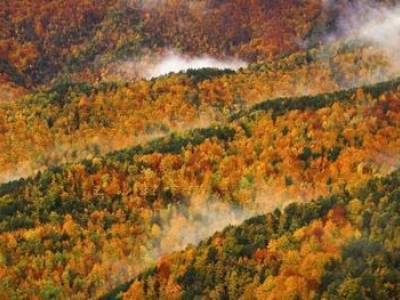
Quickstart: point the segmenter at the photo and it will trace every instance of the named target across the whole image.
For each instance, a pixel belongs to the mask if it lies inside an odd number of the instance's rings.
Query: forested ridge
[[[57,1],[42,1],[8,0],[1,3],[2,23],[0,53],[10,62],[33,84],[45,82],[63,71],[75,71],[88,66],[100,55],[100,65],[134,55],[146,55],[146,52],[164,48],[174,48],[193,53],[205,53],[219,55],[237,55],[255,60],[259,57],[266,57],[289,52],[297,48],[293,37],[304,35],[309,32],[314,19],[323,6],[315,1],[307,1],[303,3],[280,1],[232,1],[112,1],[104,0],[98,1],[88,0],[83,2],[72,0],[61,3]]]
[[[398,170],[388,176],[368,181],[365,185],[353,192],[346,191],[303,204],[291,204],[283,210],[277,209],[270,213],[249,219],[240,226],[231,226],[207,239],[197,246],[189,246],[186,250],[162,257],[156,266],[104,296],[100,299],[192,299],[198,297],[225,299],[320,299],[395,299],[399,294],[399,246],[397,240],[399,229],[399,192],[400,174]]]
[[[272,61],[276,58],[302,49],[306,46],[314,46],[320,44],[322,37],[337,28],[338,16],[345,11],[347,1],[336,1],[327,5],[326,1],[265,1],[257,0],[247,1],[241,0],[229,1],[203,0],[199,1],[167,0],[162,1],[122,0],[115,1],[105,0],[84,0],[53,1],[5,0],[0,5],[0,67],[1,79],[31,87],[49,82],[55,78],[71,76],[75,78],[92,81],[106,76],[123,60],[135,57],[145,60],[151,60],[152,54],[162,52],[166,49],[175,49],[192,55],[207,54],[219,57],[228,56],[239,57],[249,62]],[[397,2],[392,0],[376,1],[389,4]],[[299,44],[299,40],[307,40],[306,45]]]
[[[400,297],[399,215],[400,87],[398,45],[400,5],[394,0],[371,1],[277,0],[2,0],[0,4],[0,300],[114,299],[396,299]]]
[[[61,81],[14,101],[0,104],[0,181],[28,176],[38,170],[52,166],[131,146],[174,131],[204,126],[225,120],[233,113],[244,110],[257,102],[281,96],[313,95],[381,81],[395,76],[386,57],[380,52],[372,47],[362,47],[355,45],[334,45],[297,53],[271,63],[253,64],[237,72],[210,69],[194,70],[185,73],[173,74],[150,80],[138,80],[130,82],[118,81],[103,81],[91,84],[83,81]],[[334,59],[326,59],[331,55],[335,55]]]
[[[399,133],[398,79],[389,82],[332,94],[323,94],[314,97],[270,100],[256,105],[247,113],[224,125],[177,134],[150,142],[147,146],[139,146],[47,170],[29,178],[1,185],[1,227],[3,274],[1,283],[3,293],[25,298],[33,295],[66,297],[73,294],[79,297],[100,295],[144,268],[147,255],[157,249],[163,253],[164,248],[173,247],[176,235],[173,231],[189,225],[199,212],[193,203],[212,203],[217,199],[226,205],[221,210],[228,210],[232,208],[259,209],[265,206],[279,206],[290,201],[303,201],[317,196],[354,190],[370,178],[387,174],[398,161]],[[18,275],[21,271],[31,276],[23,277]]]

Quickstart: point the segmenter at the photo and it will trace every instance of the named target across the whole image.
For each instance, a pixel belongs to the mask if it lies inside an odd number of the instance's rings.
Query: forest
[[[222,210],[238,209],[259,211],[267,206],[283,206],[289,200],[302,203],[308,199],[355,190],[370,179],[390,172],[400,145],[399,131],[400,107],[397,100],[399,80],[351,90],[302,98],[290,98],[271,100],[257,104],[246,113],[235,117],[224,127],[212,127],[173,134],[152,141],[148,144],[48,169],[28,178],[3,184],[0,188],[0,226],[3,263],[7,271],[2,279],[4,293],[23,298],[54,292],[59,293],[60,297],[100,295],[139,271],[147,256],[154,251],[161,252],[175,243],[172,230],[183,228],[200,214],[198,207],[216,201],[224,203]],[[20,272],[31,275],[23,278]],[[42,287],[44,281],[50,283]]]
[[[396,19],[400,9],[396,1],[250,0],[83,0],[2,0],[0,4],[0,300],[127,299],[396,299],[400,297],[400,203],[400,75],[395,34],[400,32]],[[166,65],[185,63],[190,67],[166,70],[157,75],[153,71],[167,61]],[[376,33],[394,32],[393,42],[376,37]],[[208,66],[198,67],[193,61],[207,62]]]
[[[197,247],[191,246],[184,251],[163,257],[155,266],[105,295],[100,299],[192,299],[198,296],[211,299],[395,299],[399,294],[400,262],[398,238],[400,227],[398,214],[400,173],[398,169],[388,176],[371,180],[353,192],[346,191],[303,204],[292,203],[283,210],[277,209],[272,212],[249,219],[239,226],[231,226],[200,243]]]

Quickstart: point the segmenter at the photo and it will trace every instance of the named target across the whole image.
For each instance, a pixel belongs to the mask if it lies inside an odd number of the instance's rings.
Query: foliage
[[[306,110],[323,108],[339,101],[350,101],[356,90],[348,90],[344,92],[329,93],[339,88],[326,61],[318,59],[318,51],[313,54],[316,58],[307,62],[302,60],[306,54],[299,53],[281,60],[277,64],[259,65],[260,69],[253,65],[248,68],[234,73],[226,70],[204,69],[166,76],[148,81],[142,80],[126,83],[119,81],[102,81],[92,84],[85,81],[76,81],[64,79],[54,82],[50,87],[43,87],[27,97],[0,105],[0,180],[4,181],[23,176],[27,176],[41,169],[87,158],[136,145],[171,132],[206,126],[215,122],[221,123],[235,119],[248,110],[256,115],[257,111],[272,110],[274,117],[284,114],[289,110]],[[370,83],[382,79],[375,76],[384,66],[379,55],[372,50],[352,49],[336,57],[336,64],[342,64],[349,80],[346,85]],[[365,92],[372,94],[376,97],[397,86],[397,80],[370,88],[365,87]],[[349,57],[359,62],[353,70],[344,66],[355,66],[347,62]],[[305,92],[316,96],[294,97]],[[319,51],[335,53],[334,49]],[[286,97],[276,99],[277,95]],[[20,170],[15,175],[15,169]]]
[[[5,0],[0,2],[0,179],[0,237],[0,299],[91,299],[105,295],[105,299],[124,297],[128,299],[190,299],[199,298],[222,299],[354,299],[361,298],[392,299],[399,295],[398,207],[400,171],[387,175],[397,163],[400,146],[400,84],[386,54],[370,46],[356,42],[319,45],[319,36],[333,29],[346,1],[332,2],[329,10],[322,1],[208,0],[191,1],[179,0],[154,1],[98,0]],[[139,79],[138,68],[152,65],[154,58],[162,57],[171,48],[189,57],[207,54],[219,59],[239,58],[249,62],[248,66],[237,71],[208,68],[170,74],[149,80]],[[230,222],[241,225],[228,227],[186,250],[171,253],[214,233]],[[303,49],[299,41],[309,38],[314,48]],[[241,223],[251,215],[269,212]]]
[[[184,228],[197,218],[196,205],[189,204],[196,195],[205,194],[203,202],[213,198],[227,205],[226,209],[254,209],[259,211],[267,206],[279,206],[289,198],[297,202],[332,193],[339,193],[340,197],[323,198],[311,206],[288,205],[284,213],[277,211],[266,219],[258,218],[260,230],[253,230],[251,221],[245,229],[228,228],[229,238],[222,238],[202,255],[211,268],[197,273],[198,265],[194,261],[188,274],[177,272],[175,283],[171,282],[166,298],[183,292],[189,298],[203,291],[207,292],[215,281],[231,282],[235,288],[226,290],[221,282],[212,293],[234,298],[244,291],[240,283],[247,284],[260,277],[267,287],[276,284],[286,284],[275,266],[269,274],[252,264],[241,266],[242,261],[251,260],[256,250],[266,246],[269,240],[288,235],[284,252],[277,252],[278,257],[289,255],[288,251],[298,249],[300,241],[289,236],[299,228],[311,226],[308,230],[318,232],[325,229],[328,223],[309,225],[329,213],[330,209],[346,203],[342,198],[353,192],[362,184],[373,177],[385,175],[391,168],[399,148],[399,107],[397,101],[397,84],[388,83],[392,90],[376,86],[382,94],[373,94],[375,90],[369,87],[345,92],[340,101],[327,101],[326,106],[316,105],[310,100],[310,107],[300,110],[294,105],[274,116],[270,111],[257,109],[257,117],[250,113],[225,125],[198,129],[181,133],[177,132],[142,145],[44,170],[33,176],[0,186],[0,226],[1,252],[7,264],[2,266],[7,275],[0,280],[4,295],[28,298],[34,295],[59,293],[63,298],[73,294],[78,298],[99,296],[135,275],[147,266],[148,256],[154,251],[164,251],[164,246],[173,244],[178,228]],[[356,233],[354,221],[348,220],[337,223],[331,215],[333,227],[341,233],[340,245],[347,242],[346,238]],[[327,262],[337,257],[338,252],[320,245],[321,250],[316,257],[324,257],[320,262]],[[58,89],[60,95],[85,94],[86,87],[74,86]],[[168,263],[163,263],[163,277],[172,272]],[[238,269],[226,275],[224,267],[238,265]],[[313,280],[307,284],[307,293],[315,293]],[[361,223],[368,227],[371,217],[364,214]],[[323,270],[321,263],[315,278],[320,283]],[[315,99],[334,99],[331,93]],[[306,253],[302,253],[304,260],[314,260]],[[306,239],[308,247],[313,247],[313,239]],[[296,103],[298,98],[280,100]],[[333,234],[327,232],[326,239],[333,240]],[[20,270],[30,275],[21,279]],[[140,290],[140,284],[135,284],[135,294]],[[269,262],[279,267],[280,260]],[[218,263],[221,256],[229,261]],[[59,105],[42,103],[43,107]],[[48,289],[41,282],[49,282]],[[274,195],[270,199],[264,195]]]
[[[291,204],[284,211],[276,210],[271,213],[253,218],[236,227],[229,227],[204,241],[194,248],[190,247],[184,251],[166,256],[161,260],[168,261],[169,275],[165,278],[160,267],[150,276],[140,276],[130,281],[131,288],[139,286],[148,287],[143,290],[145,297],[164,298],[171,294],[170,288],[176,285],[176,297],[180,299],[208,298],[213,297],[228,299],[263,299],[292,298],[307,299],[311,298],[340,299],[376,298],[390,299],[398,295],[400,287],[399,277],[398,234],[399,227],[398,218],[398,185],[400,181],[400,170],[386,177],[372,180],[355,192],[321,198],[307,204]],[[124,285],[126,293],[110,293],[103,299],[129,298],[130,292]],[[366,225],[359,212],[368,210],[374,212]],[[241,250],[232,253],[236,248]],[[213,258],[209,259],[211,252]]]

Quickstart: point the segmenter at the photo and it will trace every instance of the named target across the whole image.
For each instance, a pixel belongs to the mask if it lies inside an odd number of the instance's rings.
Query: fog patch
[[[373,1],[358,1],[347,4],[343,10],[343,14],[338,19],[337,28],[335,32],[327,35],[327,40],[330,41],[347,39],[348,40],[354,40],[371,45],[386,51],[396,65],[400,60],[400,55],[397,50],[400,40],[400,5],[386,5]],[[331,5],[330,1],[326,1]]]
[[[206,68],[225,69],[238,70],[238,69],[246,67],[247,63],[239,59],[231,58],[218,59],[207,55],[203,55],[198,57],[192,57],[181,55],[173,51],[170,51],[164,56],[158,59],[155,65],[149,67],[145,74],[144,74],[147,79],[153,78],[169,74],[170,73],[177,73],[191,69],[201,69]]]

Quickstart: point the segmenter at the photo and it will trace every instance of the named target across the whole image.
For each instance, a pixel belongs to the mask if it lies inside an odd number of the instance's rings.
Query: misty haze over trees
[[[188,0],[70,0],[64,1],[2,0],[0,4],[0,299],[395,299],[400,297],[399,216],[400,85],[398,48],[400,33],[400,7],[396,1]]]

